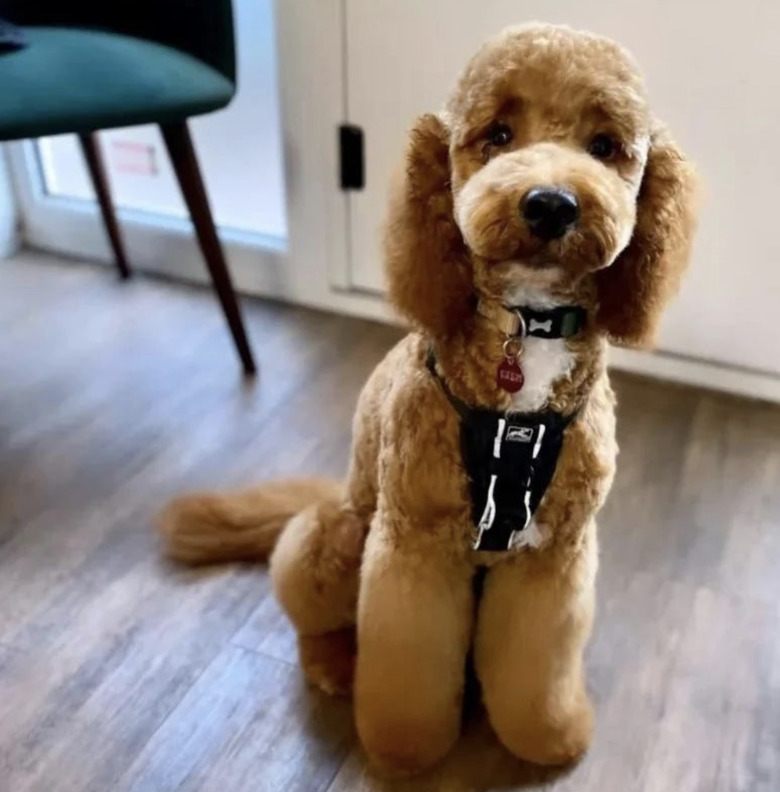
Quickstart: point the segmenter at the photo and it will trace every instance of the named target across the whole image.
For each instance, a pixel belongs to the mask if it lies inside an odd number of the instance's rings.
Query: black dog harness
[[[508,551],[524,543],[523,532],[529,525],[554,475],[566,430],[578,413],[564,415],[550,411],[535,413],[502,412],[471,407],[455,396],[437,372],[435,355],[432,348],[428,353],[427,366],[461,419],[461,454],[470,483],[473,522],[475,527],[474,549],[482,551]],[[572,310],[555,308],[554,312],[536,312],[531,318],[526,310],[512,309],[523,318],[524,335],[538,335],[546,338],[572,335],[582,328],[586,317],[578,313],[575,321],[569,318]]]

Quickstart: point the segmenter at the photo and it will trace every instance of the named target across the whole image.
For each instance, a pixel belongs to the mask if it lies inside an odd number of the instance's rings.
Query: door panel
[[[589,29],[614,37],[632,50],[645,71],[655,112],[669,123],[676,137],[701,169],[706,185],[706,200],[692,268],[681,295],[666,318],[660,344],[667,351],[780,374],[780,345],[773,342],[780,284],[780,238],[775,232],[775,185],[780,182],[780,154],[774,140],[780,119],[780,57],[774,32],[780,27],[780,4],[749,0],[738,7],[726,2],[629,0],[617,6],[607,0],[484,0],[478,3],[465,0],[347,0],[348,120],[365,128],[367,188],[350,196],[352,281],[359,288],[382,290],[379,236],[390,176],[402,153],[406,131],[417,114],[438,110],[466,60],[484,39],[509,24],[541,19]]]

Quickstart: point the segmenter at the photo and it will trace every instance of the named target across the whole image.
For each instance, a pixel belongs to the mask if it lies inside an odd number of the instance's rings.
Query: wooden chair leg
[[[91,178],[98,200],[102,216],[114,255],[117,268],[122,279],[128,279],[131,274],[111,197],[108,178],[96,135],[91,133],[83,133],[78,135],[81,146]]]
[[[232,334],[236,348],[246,374],[255,374],[256,368],[233,285],[214,223],[194,148],[186,121],[159,125],[182,192],[193,222],[198,240],[224,313]]]

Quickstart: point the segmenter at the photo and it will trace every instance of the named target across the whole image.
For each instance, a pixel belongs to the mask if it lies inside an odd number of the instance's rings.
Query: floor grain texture
[[[105,270],[29,253],[0,264],[0,792],[251,792],[287,790],[318,792],[551,789],[574,792],[777,792],[780,780],[780,410],[772,406],[622,375],[613,377],[619,396],[620,473],[600,521],[602,556],[597,627],[588,655],[589,680],[598,712],[597,740],[585,760],[565,774],[539,770],[512,759],[497,743],[478,708],[469,718],[459,747],[439,769],[413,782],[382,782],[372,775],[355,743],[348,702],[329,700],[307,689],[295,664],[294,636],[269,593],[267,574],[259,567],[186,572],[161,562],[151,524],[162,503],[175,493],[203,486],[234,486],[288,473],[341,474],[346,464],[352,411],[361,383],[400,333],[380,325],[256,301],[247,304],[247,317],[262,372],[254,385],[242,383],[214,296],[204,290],[139,279],[121,285]]]

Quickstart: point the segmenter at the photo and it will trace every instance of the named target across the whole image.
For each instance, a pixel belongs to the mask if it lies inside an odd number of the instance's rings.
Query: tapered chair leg
[[[81,146],[99,204],[104,223],[114,255],[116,266],[122,279],[129,278],[131,274],[111,197],[108,178],[96,135],[91,133],[83,133],[78,135]]]
[[[239,306],[221,245],[217,234],[195,152],[186,121],[160,125],[161,132],[194,226],[201,250],[205,259],[216,291],[234,340],[236,348],[246,374],[254,374],[256,369]]]

